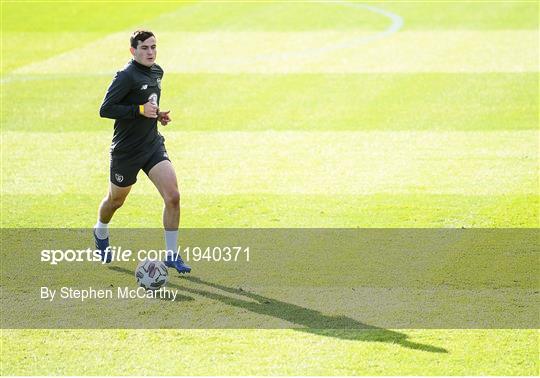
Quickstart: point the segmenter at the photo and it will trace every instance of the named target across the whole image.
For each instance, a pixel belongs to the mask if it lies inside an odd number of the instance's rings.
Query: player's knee
[[[123,198],[118,198],[110,197],[109,200],[109,206],[115,210],[119,209],[123,204],[125,199]]]
[[[169,207],[174,208],[178,208],[180,204],[180,195],[179,191],[175,190],[170,192],[165,195],[164,200],[166,206]]]

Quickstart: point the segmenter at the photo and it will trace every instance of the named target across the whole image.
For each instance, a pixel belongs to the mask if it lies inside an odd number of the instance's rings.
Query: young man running
[[[163,71],[159,65],[155,64],[157,53],[155,36],[151,31],[137,30],[130,38],[132,59],[115,77],[108,89],[100,109],[100,116],[115,119],[113,140],[111,146],[110,179],[109,192],[100,204],[97,223],[94,228],[95,247],[100,250],[102,259],[106,262],[110,262],[108,225],[113,215],[123,204],[133,185],[137,180],[137,174],[142,169],[154,184],[164,200],[163,221],[166,248],[169,252],[165,261],[166,266],[175,268],[179,273],[188,273],[192,270],[177,253],[178,232],[180,213],[180,198],[175,171],[165,150],[164,139],[158,131],[157,126],[158,121],[165,127],[171,120],[168,111],[159,111]]]

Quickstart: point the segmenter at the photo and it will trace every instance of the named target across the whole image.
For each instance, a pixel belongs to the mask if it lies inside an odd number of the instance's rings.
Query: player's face
[[[155,61],[157,55],[156,40],[153,36],[143,41],[144,42],[138,41],[138,45],[136,49],[132,47],[130,50],[133,56],[135,61],[141,64],[149,67],[153,65]]]

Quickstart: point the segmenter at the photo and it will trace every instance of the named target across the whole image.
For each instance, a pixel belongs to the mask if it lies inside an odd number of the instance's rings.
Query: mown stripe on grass
[[[486,228],[539,227],[540,199],[537,195],[494,195],[490,196],[472,195],[414,195],[384,194],[360,196],[348,195],[275,195],[267,194],[235,195],[210,195],[192,194],[181,191],[181,227],[223,228],[286,227],[351,227],[374,228],[448,228]],[[2,195],[2,228],[26,227],[31,228],[79,228],[92,227],[95,221],[98,206],[106,192],[106,185],[102,185],[98,194],[46,194]],[[123,207],[115,214],[111,227],[161,228],[162,201],[155,189],[135,186]]]
[[[456,74],[440,73],[418,74],[230,74],[165,74],[161,108],[171,109],[174,122],[165,131],[285,130],[326,131],[397,130],[510,130],[537,129],[539,96],[537,73],[514,73]],[[17,131],[108,131],[112,129],[112,120],[99,118],[98,110],[113,73],[99,76],[87,75],[12,75],[2,85],[3,112],[0,116],[2,129]]]
[[[308,32],[229,32],[225,31],[196,33],[182,32],[160,32],[160,55],[159,62],[168,72],[187,73],[292,73],[431,72],[539,72],[538,52],[538,32],[532,31],[407,31],[395,33],[390,37],[366,44],[357,44],[377,33],[330,31]],[[100,40],[44,60],[18,68],[13,72],[22,74],[85,73],[104,73],[113,72],[124,64],[128,57],[125,50],[119,47],[125,44],[125,32],[112,34]],[[86,52],[107,50],[107,60],[103,60],[102,54],[90,54]]]
[[[130,2],[128,13],[124,2],[101,2],[98,8],[90,2],[64,2],[60,8],[55,1],[26,2],[4,1],[3,30],[24,32],[34,30],[70,32],[112,30],[117,30],[144,22],[144,26],[158,31],[186,31],[197,32],[213,30],[240,31],[302,31],[325,30],[383,30],[388,24],[388,19],[366,9],[352,9],[342,4],[346,1],[294,2],[266,1],[240,2],[153,2],[151,12],[147,12],[147,5],[141,2]],[[379,2],[376,6],[390,12],[397,13],[405,19],[407,28],[413,30],[491,30],[534,29],[538,27],[538,4],[534,1],[448,1],[426,2],[410,1]]]
[[[157,332],[153,330],[4,330],[2,335],[3,353],[2,375],[9,375],[190,375],[445,375],[536,375],[538,371],[538,330],[401,330],[397,332],[385,330],[305,330],[161,330]],[[160,353],[147,353],[148,348],[162,348]],[[448,353],[432,353],[435,347],[444,349]],[[119,363],[127,353],[131,357],[124,363]]]
[[[538,131],[490,132],[269,132],[187,132],[165,133],[166,145],[185,193],[210,194],[374,194],[454,194],[471,195],[538,194]],[[3,136],[3,149],[2,193],[7,194],[20,194],[101,193],[108,180],[109,170],[108,146],[110,137],[108,133],[72,133],[66,134],[5,132]],[[151,186],[141,173],[140,187],[147,188]]]

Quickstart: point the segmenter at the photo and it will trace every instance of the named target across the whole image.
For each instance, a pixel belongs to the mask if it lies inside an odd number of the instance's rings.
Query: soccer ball
[[[137,267],[135,273],[136,278],[139,285],[147,290],[156,290],[165,285],[167,281],[168,275],[168,271],[166,265],[161,261],[154,261],[147,259],[140,262]]]

